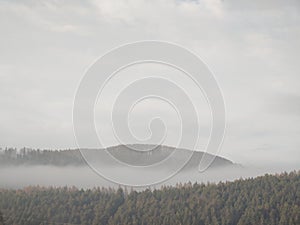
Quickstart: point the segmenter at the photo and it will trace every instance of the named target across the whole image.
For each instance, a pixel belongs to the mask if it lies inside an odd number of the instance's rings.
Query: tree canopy
[[[29,187],[17,190],[5,189],[0,189],[0,209],[3,214],[5,224],[28,225],[55,224],[118,224],[122,225],[131,224],[157,224],[164,225],[173,224],[206,225],[210,224],[219,225],[276,225],[296,225],[300,224],[300,172],[293,172],[277,175],[267,175],[255,178],[215,184],[179,184],[174,187],[165,187],[153,190],[148,189],[141,191],[122,189],[97,188],[84,190],[73,187]]]

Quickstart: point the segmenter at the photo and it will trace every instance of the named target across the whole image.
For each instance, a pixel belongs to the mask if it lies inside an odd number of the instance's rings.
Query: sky
[[[170,0],[131,0],[125,1],[103,0],[71,0],[59,1],[51,0],[35,1],[31,0],[13,1],[0,0],[0,147],[23,147],[55,149],[77,148],[73,131],[72,118],[73,101],[79,84],[86,71],[97,58],[114,48],[127,43],[144,40],[160,40],[178,44],[197,54],[209,67],[213,72],[223,93],[226,105],[227,128],[223,146],[219,154],[236,162],[247,165],[287,165],[299,169],[300,157],[300,68],[299,64],[300,52],[300,4],[299,0],[289,1],[253,0],[249,1],[211,0],[188,1]],[[116,80],[114,88],[107,88],[106,99],[107,103],[96,106],[96,115],[106,112],[105,104],[109,104],[112,97],[119,89],[126,76],[136,76],[162,73],[170,79],[171,75],[179,84],[190,86],[192,98],[197,102],[197,110],[203,112],[203,137],[207,137],[208,124],[207,113],[202,107],[203,102],[187,81],[170,69],[157,66],[142,65],[135,68],[135,72],[129,70]],[[170,127],[168,131],[174,134],[166,144],[171,145],[176,142],[178,135],[176,126],[172,126],[176,120],[174,112],[164,109],[167,105],[149,100],[136,108],[135,115],[139,125],[149,114],[144,113],[153,110],[163,115]],[[107,145],[117,144],[103,121],[105,117],[97,116],[96,123],[100,126]],[[204,146],[204,142],[199,144],[199,150]]]

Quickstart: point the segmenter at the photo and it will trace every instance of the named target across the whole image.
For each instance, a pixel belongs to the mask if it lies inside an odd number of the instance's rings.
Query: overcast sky
[[[298,166],[300,162],[300,91],[300,1],[275,1],[250,0],[246,1],[218,0],[181,1],[177,0],[134,0],[122,1],[108,0],[102,1],[88,0],[44,1],[22,0],[0,0],[0,147],[69,148],[76,148],[72,124],[72,106],[75,92],[84,73],[94,60],[116,46],[130,42],[151,39],[162,40],[179,44],[193,51],[205,61],[213,71],[223,92],[226,103],[227,117],[227,129],[223,147],[220,154],[234,161],[245,164],[266,163],[284,164]],[[149,102],[142,107],[156,107],[158,111],[165,106]]]

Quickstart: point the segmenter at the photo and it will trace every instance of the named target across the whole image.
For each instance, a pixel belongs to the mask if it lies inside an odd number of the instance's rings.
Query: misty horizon
[[[26,147],[45,149],[58,149],[77,148],[72,125],[72,106],[75,94],[84,73],[95,59],[117,46],[142,40],[159,39],[179,44],[191,50],[201,57],[212,70],[222,90],[226,106],[227,128],[222,148],[219,154],[241,164],[300,164],[299,118],[299,70],[297,61],[299,55],[299,1],[289,1],[288,5],[278,0],[262,4],[258,1],[239,3],[235,1],[169,1],[154,1],[150,6],[145,2],[130,1],[127,6],[114,2],[98,1],[75,1],[71,4],[50,1],[46,3],[10,1],[2,1],[0,6],[1,26],[0,100],[1,108],[0,147]],[[205,149],[206,141],[209,134],[211,119],[203,96],[180,72],[163,65],[144,64],[124,69],[103,92],[103,101],[95,104],[95,118],[96,128],[103,141],[103,146],[111,146],[119,144],[107,123],[107,113],[117,93],[129,80],[151,76],[161,75],[187,88],[200,116],[200,141],[196,149]],[[153,99],[140,103],[133,112],[132,128],[142,139],[149,136],[145,121],[149,122],[149,116],[159,114],[166,124],[170,135],[164,144],[176,146],[178,138],[176,113],[163,102]],[[149,7],[160,15],[168,15],[165,19],[153,15],[146,10]],[[123,114],[122,105],[118,113]],[[157,127],[157,133],[162,128]]]
[[[0,0],[0,225],[42,225],[46,224],[103,225],[299,225],[300,193],[300,63],[300,0],[151,0]]]

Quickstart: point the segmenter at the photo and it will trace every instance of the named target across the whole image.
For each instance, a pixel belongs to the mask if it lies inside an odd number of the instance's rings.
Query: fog
[[[283,160],[287,163],[300,163],[299,115],[300,93],[299,59],[300,55],[299,37],[300,5],[298,0],[282,1],[275,0],[269,1],[226,1],[214,0],[192,1],[163,0],[149,1],[102,1],[27,1],[0,1],[0,24],[1,30],[0,41],[0,102],[1,106],[0,115],[0,147],[22,147],[59,149],[64,148],[77,148],[73,132],[72,117],[72,104],[79,83],[88,67],[101,55],[120,45],[141,40],[163,40],[181,45],[196,53],[212,68],[224,95],[227,112],[227,128],[222,153],[226,157],[244,164],[259,161],[263,163],[271,160],[275,165]],[[123,82],[140,75],[146,76],[155,74],[169,76],[168,69],[156,70],[142,65],[119,75],[128,75],[109,86],[106,93],[108,104],[117,91],[124,87]],[[153,109],[165,112],[166,106],[148,101],[141,105],[133,112],[138,124],[145,114]],[[193,96],[199,96],[189,81],[171,71],[172,81],[185,86]],[[111,140],[110,127],[102,124],[102,114],[97,114],[96,118],[97,126],[103,128],[104,138],[110,145],[120,144]],[[177,141],[176,126],[169,128],[172,139]],[[171,110],[165,122],[168,124],[174,117]],[[197,109],[202,112],[205,108],[201,104]],[[102,105],[103,113],[106,109],[106,105]],[[197,106],[202,99],[197,98]]]
[[[82,166],[83,167],[70,166],[66,167],[44,166],[19,166],[17,167],[5,167],[0,169],[0,188],[14,188],[16,189],[28,186],[36,186],[36,185],[48,187],[74,186],[78,188],[86,189],[96,187],[111,187],[116,188],[120,186],[123,187],[123,186],[109,181],[94,172],[91,168]],[[243,167],[237,165],[233,167],[214,169],[201,173],[194,170],[179,173],[165,182],[149,186],[146,187],[159,188],[163,185],[174,185],[177,183],[195,182],[200,183],[227,181],[231,181],[242,178],[254,177],[268,173],[282,173],[282,167],[273,168],[261,167]],[[145,174],[141,173],[140,175],[133,178],[138,181],[145,178]],[[122,170],[123,176],[128,176],[128,171]],[[154,172],[149,176],[156,176],[158,172]],[[138,190],[142,188],[134,188]],[[291,167],[289,171],[293,170]]]
[[[212,170],[201,173],[191,170],[179,174],[164,183],[155,186],[174,184],[180,182],[216,182],[286,171],[299,170],[300,160],[300,91],[299,61],[300,53],[300,37],[300,0],[280,1],[221,1],[217,0],[187,1],[168,0],[142,1],[130,0],[125,3],[109,0],[97,1],[93,0],[81,1],[30,1],[0,1],[0,106],[0,149],[8,147],[19,148],[60,149],[81,148],[74,134],[73,105],[78,87],[87,70],[96,59],[118,46],[142,40],[160,40],[180,45],[198,55],[211,69],[222,91],[226,106],[226,132],[221,151],[214,153],[244,165],[239,167]],[[111,112],[118,118],[128,114],[124,103],[133,96],[140,98],[138,94],[145,89],[131,89],[122,96],[125,101],[117,101],[117,96],[135,80],[155,76],[169,80],[186,91],[199,116],[200,138],[195,148],[203,149],[207,146],[211,125],[210,109],[201,90],[181,71],[158,64],[142,64],[133,66],[118,72],[103,89],[102,96],[94,105],[95,116],[93,120],[97,134],[105,147],[125,143],[136,143],[131,140],[121,141],[114,134]],[[20,188],[30,185],[53,186],[75,186],[81,188],[119,186],[104,179],[88,167],[19,166],[17,167],[0,165],[0,188]],[[152,132],[156,137],[162,129],[158,126],[148,130],[148,122],[159,116],[166,125],[168,131],[165,143],[157,142],[153,143],[177,146],[181,136],[192,137],[187,131],[181,135],[180,125],[184,124],[188,128],[192,128],[196,124],[191,121],[179,124],[176,111],[165,102],[150,98],[136,105],[130,117],[130,126],[139,139],[143,140]],[[184,109],[183,114],[192,112],[178,93],[163,87],[159,88],[171,96]],[[132,182],[155,177],[161,173],[153,170],[153,174],[139,174],[133,177]],[[126,177],[133,174],[128,171],[113,167],[113,171],[120,171],[120,176]],[[89,143],[90,134],[83,132],[87,137],[85,141]],[[117,110],[114,106],[116,102],[122,102]],[[82,120],[83,128],[87,121]],[[123,129],[128,128],[117,123]]]

